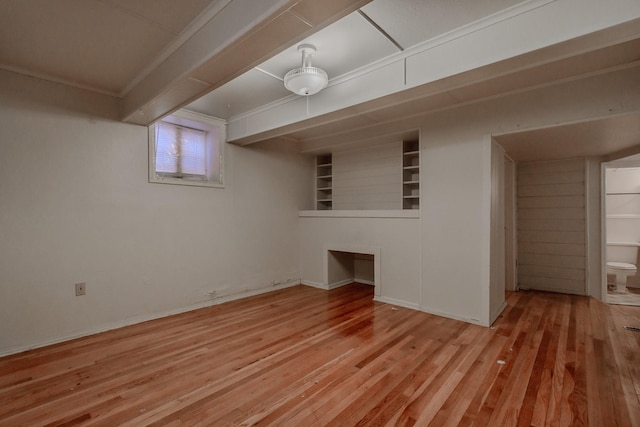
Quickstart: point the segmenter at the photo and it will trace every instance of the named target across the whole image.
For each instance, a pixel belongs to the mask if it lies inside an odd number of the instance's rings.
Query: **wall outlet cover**
[[[75,284],[75,295],[77,296],[81,296],[86,294],[86,283],[82,282]]]

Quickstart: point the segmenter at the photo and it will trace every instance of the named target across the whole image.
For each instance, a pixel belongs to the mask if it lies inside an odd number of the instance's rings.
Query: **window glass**
[[[225,134],[225,122],[208,116],[182,110],[151,126],[149,134],[149,182],[190,185],[222,186],[222,145]]]

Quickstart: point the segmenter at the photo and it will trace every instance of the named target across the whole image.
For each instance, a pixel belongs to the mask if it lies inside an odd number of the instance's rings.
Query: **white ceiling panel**
[[[21,71],[105,92],[117,94],[141,72],[176,36],[176,29],[201,13],[204,2],[200,0],[180,2],[185,10],[191,7],[190,12],[182,11],[174,16],[176,20],[172,25],[169,16],[176,12],[168,6],[163,10],[153,9],[151,0],[122,2],[126,7],[98,0],[0,0],[0,67]],[[157,5],[166,4],[164,0]]]
[[[461,1],[441,0],[375,0],[362,8],[363,11],[405,49],[475,21],[522,2],[521,0],[465,0]]]
[[[288,71],[301,65],[301,54],[296,50],[299,45],[305,43],[314,45],[317,51],[312,60],[312,64],[325,70],[328,74],[330,80],[360,68],[398,52],[397,48],[381,33],[357,12],[355,12],[260,64],[259,69],[253,69],[189,105],[189,109],[228,120],[235,116],[292,95],[284,86],[282,79]]]
[[[257,70],[253,69],[223,86],[211,92],[189,105],[189,109],[198,112],[227,120],[234,116],[291,95],[280,80],[274,78]]]
[[[640,114],[627,114],[587,122],[575,123],[497,136],[493,138],[503,147],[510,157],[517,161],[532,161],[584,156],[599,156],[617,152],[640,146]]]
[[[354,12],[297,44],[287,49],[263,63],[259,67],[272,74],[282,77],[290,70],[301,65],[301,57],[296,48],[301,44],[306,43],[314,45],[317,51],[312,60],[313,65],[326,70],[330,80],[398,52],[397,48],[382,34],[377,30],[358,13]]]
[[[210,0],[182,0],[178,2],[174,0],[101,0],[104,2],[120,8],[135,16],[146,20],[167,30],[177,35],[184,31],[186,27],[204,10],[213,2]]]

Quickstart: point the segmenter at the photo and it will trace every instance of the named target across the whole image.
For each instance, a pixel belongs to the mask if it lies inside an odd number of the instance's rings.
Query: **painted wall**
[[[400,183],[402,182],[402,140],[344,148],[334,150],[332,158],[333,168],[333,210],[390,210],[402,208],[402,195]]]
[[[624,111],[628,108],[637,108],[637,100],[633,100],[634,91],[617,83],[616,74],[629,75],[637,70],[621,70],[606,76],[597,76],[503,97],[431,114],[420,118],[421,156],[421,190],[422,310],[485,325],[490,323],[490,303],[488,294],[491,287],[490,266],[491,216],[490,212],[491,188],[491,151],[487,136],[549,126],[608,115],[607,110]],[[599,215],[594,204],[588,224],[587,235],[599,233]],[[590,239],[590,263],[597,262],[596,255],[600,250],[598,239]],[[596,265],[593,269],[594,278],[589,281],[589,292],[595,296],[599,295]],[[599,185],[596,170],[589,173],[591,185]],[[410,129],[418,119],[408,119],[401,124]],[[593,194],[598,192],[589,190],[590,200],[595,203]],[[587,159],[587,164],[598,163],[593,159]],[[369,132],[374,133],[379,129],[373,128]]]
[[[367,284],[373,284],[375,277],[374,273],[375,271],[374,260],[373,255],[360,254],[356,254],[354,257],[354,277],[356,281]]]
[[[464,134],[453,128],[436,129],[425,125],[421,132],[422,155],[421,176],[422,262],[422,310],[485,325],[489,324],[490,205],[491,195],[491,141],[483,140],[483,135]]]
[[[637,80],[637,70],[627,69],[607,75],[590,77],[580,81],[573,81],[463,106],[418,117],[409,117],[401,122],[376,126],[337,138],[326,138],[325,144],[358,144],[358,138],[379,140],[381,134],[393,134],[409,129],[420,128],[421,151],[419,224],[412,228],[421,236],[415,251],[402,249],[402,237],[388,246],[399,248],[401,254],[421,252],[415,277],[421,277],[417,290],[405,281],[395,295],[419,295],[419,309],[437,314],[485,325],[490,324],[500,307],[500,281],[491,279],[491,240],[500,240],[491,230],[499,230],[492,223],[492,154],[491,135],[533,129],[609,115],[613,111],[625,111],[639,108],[636,94],[623,81],[633,75]],[[302,218],[301,223],[303,241],[313,239],[312,243],[302,241],[303,263],[301,267],[303,278],[322,283],[321,254],[325,244],[336,238],[346,242],[357,232],[356,240],[382,232],[380,228],[395,227],[395,221],[383,222],[328,218],[319,220]],[[597,190],[599,175],[597,169],[589,168],[589,214],[586,235],[597,236],[599,232],[599,214],[597,208]],[[598,266],[590,267],[589,291],[591,295],[599,296]],[[589,263],[598,264],[599,240],[595,238],[589,242]],[[311,144],[303,144],[303,149],[322,149],[320,140]],[[597,165],[598,159],[586,159],[588,165]],[[382,246],[389,243],[377,243],[373,241],[371,246]],[[318,257],[313,263],[307,259],[312,256]],[[400,273],[405,269],[396,269],[393,274]]]
[[[585,160],[581,158],[573,159],[519,163],[517,169],[518,185],[518,280],[521,288],[583,295],[587,294],[587,217],[585,177]]]
[[[245,148],[225,146],[225,189],[153,184],[147,182],[147,128],[116,122],[117,108],[115,100],[0,71],[0,315],[0,355],[244,295],[274,289],[273,282],[293,284],[300,279],[298,249],[298,210],[311,208],[312,164],[289,143],[273,143]],[[86,282],[87,295],[76,298],[74,293],[75,282]]]

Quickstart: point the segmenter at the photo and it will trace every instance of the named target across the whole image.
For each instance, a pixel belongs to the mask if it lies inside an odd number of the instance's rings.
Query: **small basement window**
[[[225,122],[212,117],[187,111],[181,110],[150,126],[149,131],[149,181],[153,183],[221,187],[223,183],[223,145],[225,138]]]

